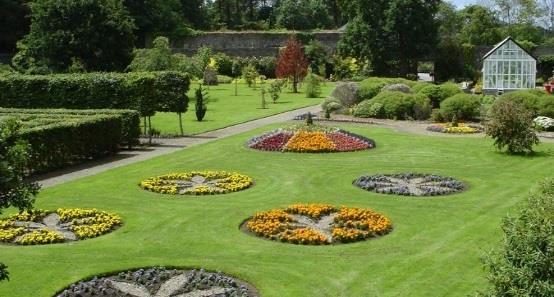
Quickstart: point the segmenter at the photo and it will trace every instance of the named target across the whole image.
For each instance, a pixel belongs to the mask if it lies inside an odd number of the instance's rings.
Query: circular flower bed
[[[296,244],[305,244],[318,245],[336,243],[345,243],[358,241],[386,234],[392,230],[392,222],[386,217],[370,209],[354,208],[345,207],[337,208],[331,205],[319,204],[294,204],[285,209],[278,209],[257,213],[240,227],[245,231],[253,233],[258,236],[278,241]]]
[[[199,195],[222,194],[239,191],[250,187],[253,183],[251,178],[245,175],[223,171],[194,171],[182,173],[174,173],[151,178],[142,181],[139,185],[142,189],[164,194],[182,195],[186,194],[195,195]]]
[[[40,210],[26,211],[0,220],[0,242],[20,244],[21,245],[31,245],[57,243],[69,241],[73,241],[96,237],[112,231],[116,228],[121,225],[121,220],[118,215],[93,209],[59,209],[55,211]]]
[[[427,127],[428,131],[444,133],[461,134],[466,134],[479,133],[483,131],[483,127],[476,125],[459,123],[457,126],[452,126],[452,124],[450,123],[436,123],[438,124],[433,124]]]
[[[86,297],[99,296],[122,297],[132,296],[149,297],[167,297],[171,296],[180,297],[256,297],[258,294],[253,287],[243,282],[218,272],[209,272],[202,270],[188,270],[188,271],[172,269],[167,269],[162,267],[149,268],[123,272],[116,275],[101,277],[96,277],[87,281],[82,281],[69,287],[55,297]]]
[[[400,174],[382,174],[367,176],[362,176],[354,181],[354,185],[369,191],[373,191],[378,193],[391,194],[410,196],[426,196],[445,195],[461,191],[465,189],[465,185],[461,182],[450,177],[446,177],[434,175],[413,173],[402,173]]]
[[[259,150],[270,151],[295,152],[312,153],[335,152],[344,152],[361,150],[375,148],[375,143],[373,140],[336,128],[317,125],[298,125],[290,127],[278,129],[250,139],[247,143],[248,147]]]

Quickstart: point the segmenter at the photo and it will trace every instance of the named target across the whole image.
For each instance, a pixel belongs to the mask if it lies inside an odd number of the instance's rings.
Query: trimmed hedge
[[[170,111],[177,101],[186,98],[190,83],[188,75],[178,72],[134,72],[130,73],[99,73],[36,75],[8,74],[0,77],[0,107],[21,108],[59,108],[82,109],[129,109],[138,110],[141,116],[151,116],[157,111]]]
[[[427,96],[431,101],[434,107],[439,107],[442,101],[457,94],[462,93],[462,91],[458,85],[454,83],[443,83],[445,84],[438,85],[430,84],[422,87],[418,92]]]
[[[137,111],[127,110],[67,110],[59,109],[51,110],[47,109],[43,110],[9,109],[0,108],[0,118],[16,118],[23,123],[22,136],[30,145],[32,149],[31,160],[32,168],[28,168],[29,173],[40,173],[49,171],[114,153],[124,144],[129,145],[138,143],[138,137],[140,133],[139,126],[140,117]]]
[[[385,86],[395,84],[404,84],[411,87],[417,84],[417,82],[409,80],[402,78],[389,78],[375,77],[371,77],[364,80],[359,83],[359,98],[358,102],[365,100],[371,99],[377,95]]]
[[[429,99],[425,96],[421,94],[410,94],[394,91],[383,91],[368,102],[361,105],[354,113],[362,115],[366,113],[371,116],[382,117],[392,119],[412,119],[423,120],[429,118],[431,111],[431,107]],[[367,108],[367,111],[361,110],[363,108]]]

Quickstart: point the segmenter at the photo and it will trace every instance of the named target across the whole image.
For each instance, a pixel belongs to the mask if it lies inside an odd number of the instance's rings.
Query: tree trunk
[[[294,75],[293,80],[293,93],[298,93],[298,79],[297,75]]]
[[[182,113],[180,112],[178,113],[179,119],[180,130],[181,136],[184,136],[184,133],[182,119]]]
[[[235,96],[238,96],[238,78],[235,78]]]
[[[151,116],[148,116],[148,123],[149,129],[148,133],[149,137],[149,145],[152,145],[152,135],[151,126],[152,128],[151,123]]]

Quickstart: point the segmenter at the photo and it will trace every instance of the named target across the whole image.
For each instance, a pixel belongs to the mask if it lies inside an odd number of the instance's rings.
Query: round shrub
[[[534,116],[538,115],[539,111],[539,105],[540,97],[537,93],[526,90],[517,90],[519,91],[508,92],[500,96],[500,100],[504,100],[513,101],[518,103],[522,103]]]
[[[331,97],[338,99],[341,104],[346,107],[352,106],[359,102],[359,88],[357,83],[339,83],[333,91]]]
[[[410,94],[394,91],[383,91],[369,101],[373,104],[378,103],[382,105],[383,109],[381,117],[393,119],[405,119],[414,118],[420,120],[426,119],[430,116],[431,110],[429,99],[425,96],[421,94]]]
[[[478,96],[467,94],[458,94],[448,98],[442,102],[441,101],[440,107],[441,113],[444,119],[451,120],[455,115],[458,120],[469,120],[474,119],[478,117],[480,112],[480,100]]]
[[[390,84],[392,85],[388,85],[383,88],[382,91],[396,91],[411,94],[409,93],[413,93],[411,88],[407,85],[403,84]]]
[[[365,100],[371,99],[377,95],[387,84],[383,79],[379,78],[372,77],[365,80],[359,83],[359,91],[358,96],[360,100],[360,101]]]
[[[543,96],[539,98],[539,110],[538,112],[540,116],[551,117],[549,118],[554,118],[554,98],[551,96]]]
[[[414,93],[418,93],[424,88],[428,86],[433,86],[433,84],[426,82],[416,82],[411,88]]]
[[[332,97],[329,97],[325,99],[321,106],[324,111],[326,111],[333,112],[344,108],[340,100],[337,99]]]
[[[446,84],[436,85],[430,84],[421,88],[418,92],[425,95],[431,100],[433,107],[438,107],[442,101],[450,97],[462,92],[457,84],[451,83],[444,83]]]

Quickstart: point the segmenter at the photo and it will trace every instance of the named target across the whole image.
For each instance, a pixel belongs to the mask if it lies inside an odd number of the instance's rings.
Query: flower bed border
[[[453,177],[433,174],[419,173],[407,172],[402,173],[380,173],[363,175],[353,180],[352,185],[357,188],[366,192],[371,192],[379,194],[394,196],[405,197],[409,197],[422,198],[427,197],[446,196],[450,195],[459,194],[467,190],[469,187],[467,183]],[[400,178],[407,175],[411,175],[417,178],[426,178],[424,177],[438,178],[442,179],[446,182],[452,182],[460,184],[460,188],[452,188],[455,190],[447,193],[435,193],[420,195],[416,195],[411,193],[395,193],[380,191],[375,190],[377,189],[370,189],[363,187],[359,185],[360,179],[364,178],[373,177],[385,177]]]

